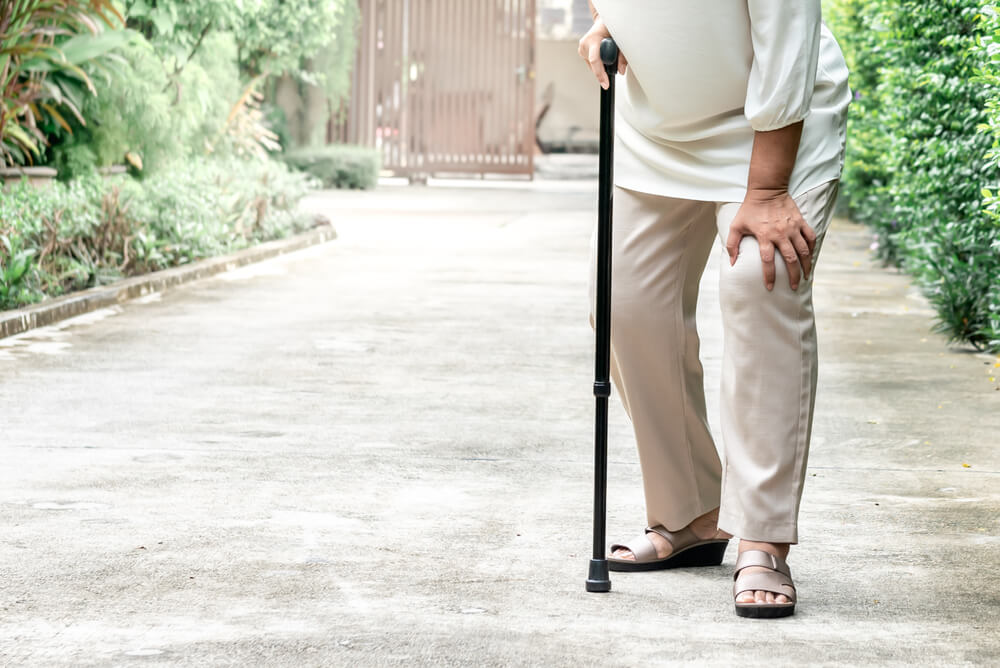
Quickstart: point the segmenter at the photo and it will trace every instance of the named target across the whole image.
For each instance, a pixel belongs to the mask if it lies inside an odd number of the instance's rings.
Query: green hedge
[[[376,150],[366,147],[350,145],[331,145],[322,147],[308,147],[289,151],[281,157],[292,167],[306,172],[319,180],[325,187],[370,189],[376,187],[381,166],[379,154]]]
[[[1000,350],[1000,225],[997,218],[1000,163],[995,147],[1000,137],[1000,86],[996,85],[1000,62],[989,53],[998,29],[994,3],[983,4],[982,0],[941,0],[931,3],[909,0],[832,0],[826,15],[844,50],[852,71],[851,84],[856,96],[849,118],[849,146],[842,187],[851,217],[874,228],[879,256],[913,275],[938,312],[938,329],[953,340],[968,342],[981,349]]]
[[[225,160],[197,160],[162,169],[140,181],[127,176],[107,180],[95,175],[36,188],[23,180],[0,195],[0,310],[14,308],[77,290],[104,284],[124,277],[176,266],[250,246],[257,242],[284,237],[312,226],[312,217],[296,211],[299,200],[316,184],[304,175],[295,173],[276,161]]]

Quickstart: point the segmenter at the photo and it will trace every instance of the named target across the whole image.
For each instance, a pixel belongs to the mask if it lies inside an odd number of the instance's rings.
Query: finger
[[[741,228],[734,224],[730,228],[726,244],[726,248],[730,258],[730,266],[734,265],[738,257],[740,244],[744,234]]]
[[[796,290],[800,281],[801,273],[800,266],[798,260],[798,255],[793,245],[786,239],[779,242],[779,251],[786,265],[788,273],[790,286],[792,290]]]
[[[801,265],[804,279],[808,279],[810,275],[812,262],[811,257],[811,251],[805,238],[801,235],[793,235],[791,241],[798,255],[798,258]]]
[[[619,52],[618,65],[618,73],[624,75],[628,64],[628,62],[623,53]]]
[[[817,239],[817,235],[812,227],[803,221],[801,228],[801,234],[806,240],[811,255],[815,253],[815,248]]]
[[[600,49],[599,43],[594,42],[590,47],[588,54],[588,62],[591,68],[602,88],[606,90],[609,86],[609,80],[599,53]]]
[[[758,239],[760,246],[760,254],[762,265],[765,286],[769,291],[773,289],[776,278],[776,273],[774,261],[774,247],[772,243],[766,240],[762,241]]]

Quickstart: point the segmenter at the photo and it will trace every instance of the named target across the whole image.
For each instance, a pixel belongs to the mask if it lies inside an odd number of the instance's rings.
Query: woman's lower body
[[[676,199],[616,188],[613,225],[611,374],[635,432],[643,478],[648,525],[676,532],[718,507],[718,529],[748,541],[790,545],[798,541],[797,521],[809,446],[817,378],[817,343],[812,301],[812,275],[792,291],[781,255],[775,255],[777,277],[773,290],[766,290],[757,241],[744,236],[737,261],[731,266],[723,245],[740,204]],[[700,279],[717,238],[720,261],[720,302],[724,332],[721,390],[721,459],[709,430],[695,317]],[[794,198],[804,218],[817,234],[813,263],[814,268],[831,218],[839,182],[831,181]]]

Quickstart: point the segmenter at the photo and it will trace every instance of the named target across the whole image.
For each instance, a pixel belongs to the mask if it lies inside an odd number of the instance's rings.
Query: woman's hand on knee
[[[609,85],[609,80],[600,56],[600,45],[603,39],[610,37],[610,33],[599,16],[585,35],[580,39],[578,53],[586,61],[603,89],[607,89]],[[627,66],[627,59],[619,50],[618,67],[618,74],[624,74]]]
[[[747,195],[731,225],[726,245],[731,266],[737,261],[740,243],[744,236],[751,235],[755,237],[759,245],[765,285],[769,291],[773,288],[776,279],[775,250],[780,254],[786,265],[791,289],[796,290],[801,277],[808,278],[811,270],[812,256],[815,248],[816,234],[803,217],[795,202],[786,190],[770,191],[749,190]]]

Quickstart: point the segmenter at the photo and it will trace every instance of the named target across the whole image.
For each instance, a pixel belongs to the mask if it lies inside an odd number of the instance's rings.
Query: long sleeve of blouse
[[[752,128],[758,131],[775,130],[805,119],[809,113],[814,89],[821,42],[821,11],[820,0],[748,0],[753,56],[744,108],[744,113]]]

